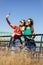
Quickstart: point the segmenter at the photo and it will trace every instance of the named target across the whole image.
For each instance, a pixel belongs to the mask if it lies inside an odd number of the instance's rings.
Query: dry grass
[[[7,50],[9,49],[7,47],[6,50],[2,51],[1,49],[0,52],[0,65],[43,65],[43,59],[37,59],[39,58],[35,59],[31,59],[31,53],[28,53],[26,57],[25,55],[24,57],[23,50],[19,53],[14,54],[16,53],[10,53],[12,52]]]

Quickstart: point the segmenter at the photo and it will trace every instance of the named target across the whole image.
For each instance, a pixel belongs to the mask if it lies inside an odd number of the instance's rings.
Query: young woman
[[[33,25],[33,21],[30,17],[26,22],[25,27],[26,25],[26,28],[24,32],[25,33],[23,34],[28,36],[25,36],[26,46],[26,48],[24,49],[30,50],[34,52],[36,50],[36,46],[34,40],[35,36],[32,35],[35,35]]]
[[[25,20],[21,20],[20,23],[20,25],[18,26],[11,24],[8,18],[10,17],[7,15],[6,18],[7,23],[11,26],[10,27],[14,29],[14,31],[11,38],[9,46],[13,46],[11,45],[15,44],[15,40],[18,39],[19,39],[22,44],[20,37],[20,34],[21,36],[23,29],[24,31],[25,26],[24,28],[25,22]]]

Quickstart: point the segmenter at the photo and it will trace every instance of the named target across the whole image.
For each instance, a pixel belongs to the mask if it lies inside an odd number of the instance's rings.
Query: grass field
[[[24,50],[24,49],[20,52],[18,53],[14,53],[9,50],[8,50],[7,46],[5,50],[2,50],[1,48],[0,53],[0,65],[43,65],[43,59],[37,58],[35,59],[30,57],[32,56],[31,52],[26,55],[28,56],[24,56],[23,50]]]

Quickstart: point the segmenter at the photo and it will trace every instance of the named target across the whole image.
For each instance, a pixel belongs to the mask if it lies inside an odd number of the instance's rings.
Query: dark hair
[[[20,22],[24,21],[22,22],[24,22],[24,27],[25,25],[25,20],[21,20]]]
[[[33,19],[29,18],[27,19],[30,20],[30,26],[34,25],[33,24]]]

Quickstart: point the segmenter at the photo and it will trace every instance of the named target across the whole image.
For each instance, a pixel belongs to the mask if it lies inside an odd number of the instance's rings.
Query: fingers
[[[9,17],[9,15],[6,15],[7,20]]]

